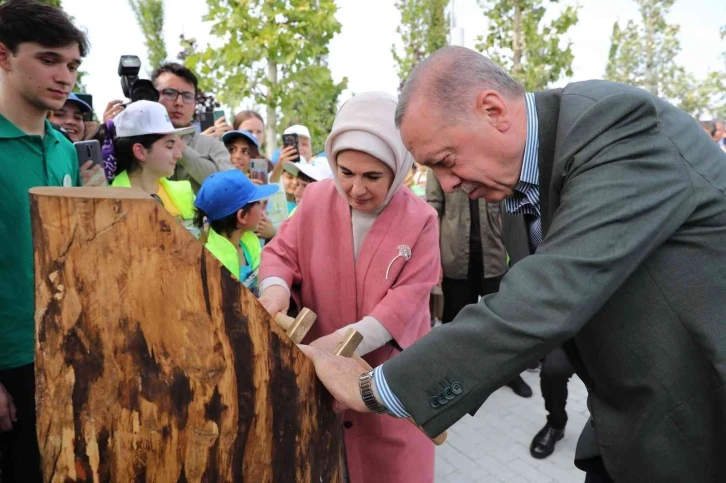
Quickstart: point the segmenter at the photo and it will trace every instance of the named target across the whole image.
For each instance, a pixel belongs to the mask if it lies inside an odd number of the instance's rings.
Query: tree
[[[613,26],[610,51],[605,74],[606,79],[643,88],[655,95],[666,99],[692,115],[698,117],[709,112],[726,109],[726,100],[724,93],[723,73],[715,72],[710,73],[703,79],[697,79],[675,61],[681,49],[678,37],[680,29],[679,25],[667,23],[666,16],[676,0],[635,0],[639,7],[641,18],[639,22],[631,20],[622,28],[617,21]]]
[[[563,75],[571,76],[574,56],[571,49],[571,42],[564,43],[562,38],[578,20],[578,7],[567,6],[554,20],[547,24],[542,22],[548,6],[557,4],[559,0],[480,0],[479,3],[489,21],[487,36],[479,36],[475,48],[489,56],[492,60],[501,66],[523,85],[527,91],[542,89],[555,82]]]
[[[394,44],[391,49],[393,57],[397,65],[398,75],[400,81],[399,90],[401,90],[411,71],[418,63],[432,53],[448,44],[449,26],[449,19],[445,12],[448,0],[397,0],[396,7],[401,14],[401,24],[397,27],[396,31],[401,37],[403,45],[403,53],[399,54],[398,50]]]
[[[180,34],[180,43],[182,50],[177,56],[178,60],[185,64],[190,57],[198,52],[198,45],[195,38],[187,38],[184,34]],[[195,112],[199,112],[201,110],[212,110],[217,107],[220,107],[220,103],[215,99],[214,95],[207,93],[201,89],[197,89],[196,96],[196,108]]]
[[[133,11],[140,28],[145,39],[145,44],[148,51],[148,58],[150,69],[153,69],[163,64],[167,57],[167,52],[163,36],[164,16],[164,7],[163,0],[128,0],[130,6]]]
[[[306,116],[302,120],[310,129],[316,144],[323,140],[330,128],[337,106],[337,98],[347,85],[347,78],[338,84],[334,82],[326,63],[330,40],[340,29],[340,23],[334,18],[337,8],[332,0],[207,0],[209,12],[204,20],[213,23],[212,32],[223,44],[217,48],[210,46],[202,52],[191,54],[186,63],[199,73],[204,87],[226,86],[217,96],[225,104],[235,106],[247,99],[266,108],[266,146],[270,152],[276,148],[277,140],[278,120]]]

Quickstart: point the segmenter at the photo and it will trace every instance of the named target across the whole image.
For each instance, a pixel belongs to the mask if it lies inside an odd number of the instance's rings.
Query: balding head
[[[524,96],[524,90],[520,84],[510,76],[499,66],[486,57],[472,50],[463,47],[449,46],[438,50],[416,66],[406,82],[400,95],[395,118],[396,126],[400,127],[407,110],[413,98],[423,96],[430,105],[437,108],[439,115],[450,121],[462,120],[469,110],[473,98],[483,90],[491,89],[497,91],[504,97],[510,98]]]

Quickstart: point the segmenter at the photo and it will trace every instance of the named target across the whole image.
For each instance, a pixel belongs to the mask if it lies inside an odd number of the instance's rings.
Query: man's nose
[[[434,171],[434,172],[441,186],[443,191],[450,194],[456,191],[456,188],[461,184],[463,180],[449,171],[439,170]]]
[[[54,80],[58,83],[65,86],[69,86],[74,84],[76,76],[72,73],[68,67],[64,65],[60,65],[58,70],[55,76],[54,75]]]

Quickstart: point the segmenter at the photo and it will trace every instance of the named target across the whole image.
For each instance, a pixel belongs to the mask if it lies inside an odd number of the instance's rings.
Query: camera
[[[159,94],[151,81],[146,79],[139,79],[138,75],[141,66],[141,62],[138,56],[132,55],[122,55],[118,67],[118,74],[121,79],[121,84],[124,95],[133,102],[144,100],[158,102],[159,98]]]

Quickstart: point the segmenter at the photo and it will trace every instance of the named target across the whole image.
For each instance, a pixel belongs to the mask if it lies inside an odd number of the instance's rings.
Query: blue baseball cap
[[[222,141],[226,144],[233,140],[241,137],[245,138],[251,142],[259,149],[259,142],[254,135],[250,132],[246,130],[233,130],[225,133],[222,137]]]
[[[196,196],[195,206],[204,212],[210,221],[216,221],[224,218],[234,213],[248,204],[266,199],[278,192],[279,184],[261,185],[256,185],[241,171],[235,169],[215,173],[206,178]]]
[[[73,102],[77,104],[80,108],[81,112],[85,113],[89,113],[93,110],[89,104],[77,97],[75,93],[69,93],[68,97],[66,102]]]

